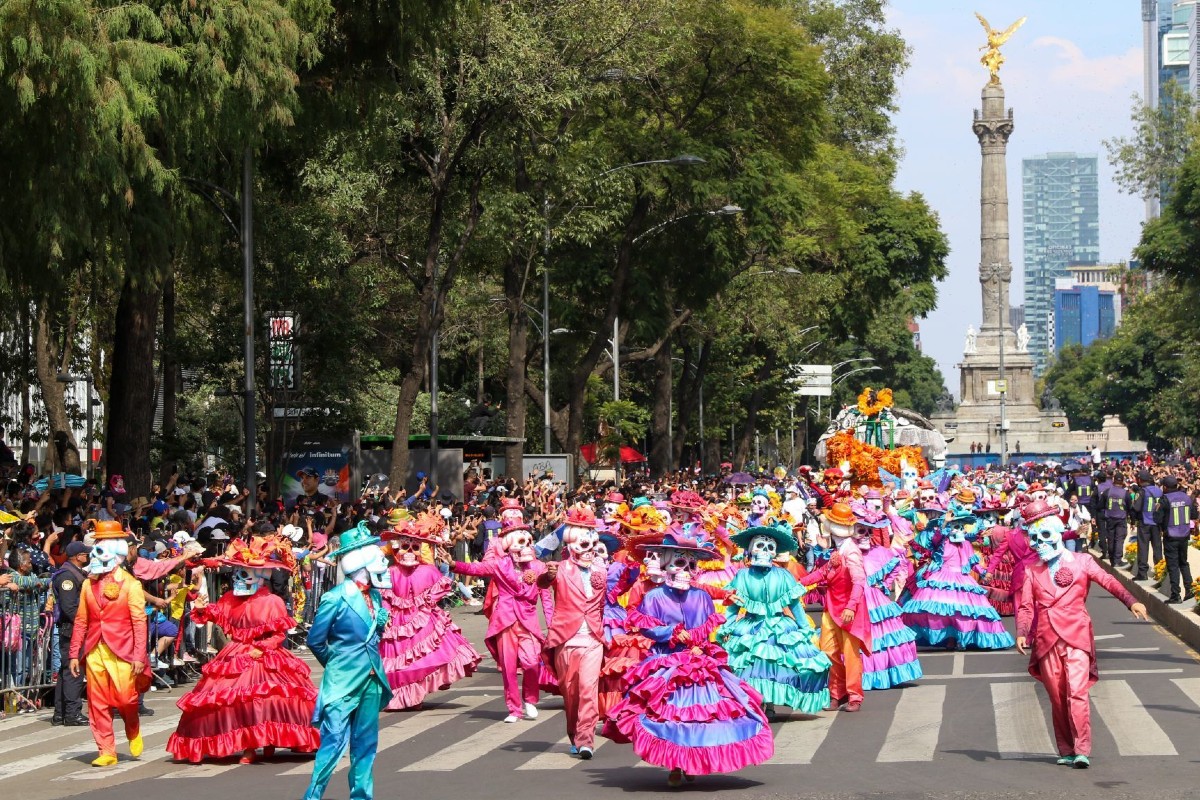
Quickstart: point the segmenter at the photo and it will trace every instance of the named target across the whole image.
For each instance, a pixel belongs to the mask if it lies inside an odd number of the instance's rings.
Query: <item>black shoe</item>
[[[140,717],[154,716],[155,712],[154,710],[143,705],[139,706],[138,713]]]
[[[1135,575],[1134,580],[1137,581],[1144,581],[1149,580],[1149,575],[1145,573],[1142,573]]]
[[[65,723],[62,718],[57,716],[53,716],[50,722],[51,726],[61,726]]]
[[[69,727],[85,727],[89,725],[89,721],[87,717],[82,715],[77,717],[65,720],[62,724]]]
[[[1168,604],[1178,604],[1183,602],[1182,598],[1177,595],[1171,595],[1165,602]]]

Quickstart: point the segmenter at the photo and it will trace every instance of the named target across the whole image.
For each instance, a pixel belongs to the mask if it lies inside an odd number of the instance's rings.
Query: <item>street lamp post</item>
[[[67,383],[84,382],[87,388],[86,413],[86,436],[87,440],[85,448],[87,455],[86,465],[84,471],[84,477],[89,480],[92,476],[93,409],[93,388],[94,378],[90,373],[79,374],[57,373],[56,382],[67,384]]]
[[[1001,467],[1007,466],[1008,461],[1007,446],[1007,428],[1006,401],[1007,389],[1005,375],[1005,344],[1006,332],[1002,324],[999,333],[998,381],[1000,392],[1000,463]],[[997,281],[998,308],[1001,312],[1001,318],[1004,319],[1003,308],[998,304],[1003,302],[1001,281]]]

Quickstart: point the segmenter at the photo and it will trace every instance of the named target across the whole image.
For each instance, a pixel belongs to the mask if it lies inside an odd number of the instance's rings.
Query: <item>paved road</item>
[[[772,763],[727,776],[710,776],[680,790],[743,798],[836,797],[1074,798],[1088,796],[1166,800],[1196,797],[1200,734],[1200,658],[1155,625],[1133,621],[1119,603],[1101,592],[1089,605],[1098,627],[1101,680],[1093,691],[1094,767],[1086,772],[1054,767],[1048,706],[1039,686],[1025,672],[1025,658],[1015,653],[927,653],[922,656],[927,678],[906,689],[869,693],[861,714],[825,713],[817,717],[783,719],[775,725],[776,755]],[[376,769],[377,797],[470,798],[474,797],[587,798],[666,790],[664,771],[639,764],[630,747],[604,742],[590,763],[567,756],[560,700],[548,698],[537,721],[505,725],[497,672],[487,662],[482,672],[433,698],[424,712],[388,714],[381,719],[381,749]],[[168,761],[162,749],[177,717],[172,693],[149,696],[157,715],[146,720],[146,754],[105,771],[87,766],[95,752],[87,729],[51,728],[43,716],[0,720],[0,785],[7,797],[38,800],[86,795],[91,800],[167,796],[298,798],[306,786],[311,760],[286,754],[261,764],[178,765]],[[456,614],[473,641],[482,641],[483,619],[461,608]],[[343,770],[332,782],[326,797],[341,800],[348,796]]]

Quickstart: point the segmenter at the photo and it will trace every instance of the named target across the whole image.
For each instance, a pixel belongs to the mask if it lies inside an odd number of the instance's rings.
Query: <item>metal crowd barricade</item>
[[[54,682],[52,649],[57,647],[52,616],[44,611],[47,591],[0,591],[0,712],[4,715],[36,711],[43,706],[48,691],[53,689]]]

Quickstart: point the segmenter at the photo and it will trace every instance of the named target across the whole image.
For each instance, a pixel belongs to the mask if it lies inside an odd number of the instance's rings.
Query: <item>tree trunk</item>
[[[22,465],[30,463],[31,447],[31,429],[30,376],[33,372],[33,367],[30,347],[32,335],[28,303],[22,303],[22,309],[19,315],[22,363],[22,367],[18,384],[21,392],[21,430],[22,452],[21,459]]]
[[[526,265],[518,258],[512,257],[505,268],[505,291],[508,320],[508,359],[505,376],[505,435],[511,438],[524,440],[526,433],[527,411],[526,388],[526,357],[528,349],[529,321],[523,305],[525,283]],[[523,464],[524,443],[521,441],[505,446],[505,471],[508,476],[520,481],[524,473]],[[549,443],[546,443],[544,452],[549,452]]]
[[[106,462],[109,475],[121,474],[131,498],[148,495],[152,481],[150,458],[151,435],[155,408],[153,402],[156,372],[154,368],[155,342],[158,312],[162,297],[161,287],[153,284],[135,286],[128,275],[123,284],[116,311],[110,394],[106,417]]]
[[[63,472],[82,474],[79,447],[73,432],[66,406],[65,395],[66,384],[58,383],[59,359],[58,349],[54,341],[47,312],[47,304],[44,300],[39,306],[34,333],[34,344],[36,373],[47,419],[49,450],[53,453],[56,467]]]
[[[702,343],[697,361],[692,362],[693,348],[686,348],[675,406],[676,412],[676,423],[672,457],[674,465],[682,465],[683,454],[686,447],[686,442],[691,430],[692,417],[698,407],[699,395],[699,387],[703,385],[711,348],[711,339],[707,339]],[[705,444],[698,439],[697,455]],[[689,370],[689,366],[694,366],[694,370]]]
[[[765,384],[775,366],[776,356],[774,350],[769,350],[755,376],[754,387],[746,404],[747,417],[745,426],[741,435],[738,439],[734,461],[735,465],[741,467],[745,465],[749,456],[753,443],[757,420],[757,414],[762,403],[765,391]],[[755,466],[761,469],[761,463]]]
[[[673,386],[672,365],[672,344],[670,339],[657,350],[654,357],[655,377],[652,417],[652,445],[649,457],[649,464],[652,476],[660,476],[671,470],[672,459],[671,446],[671,407]]]
[[[175,290],[173,270],[167,276],[163,290],[162,349],[161,366],[162,372],[161,385],[163,413],[162,418],[162,460],[159,482],[165,486],[176,469],[178,455],[177,428],[177,405],[179,370],[177,351],[175,314]]]

